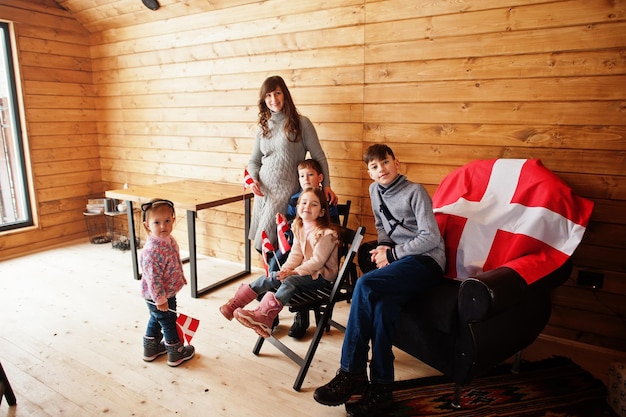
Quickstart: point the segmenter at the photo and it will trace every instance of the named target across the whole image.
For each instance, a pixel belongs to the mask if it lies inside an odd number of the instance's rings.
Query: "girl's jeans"
[[[278,301],[283,305],[288,303],[296,291],[310,290],[314,290],[333,285],[319,274],[318,279],[313,279],[311,275],[293,275],[288,277],[281,281],[276,278],[277,272],[270,272],[269,277],[261,276],[251,283],[250,286],[257,294],[262,294],[267,291],[277,289],[275,296]]]
[[[162,331],[166,343],[171,344],[179,343],[179,339],[176,326],[177,314],[171,311],[159,311],[155,305],[154,305],[152,300],[146,300],[146,303],[150,312],[150,319],[149,319],[146,331],[146,336],[155,338],[160,341]],[[176,311],[177,306],[176,297],[172,297],[168,299],[168,308],[171,310]]]
[[[395,323],[399,316],[402,306],[420,292],[433,286],[442,279],[442,271],[435,263],[421,257],[407,256],[380,269],[375,269],[362,275],[357,281],[352,297],[350,312],[343,344],[340,366],[342,371],[365,374],[366,370],[370,339],[372,343],[372,359],[370,365],[370,381],[383,384],[393,383],[394,377],[392,344],[395,331]]]

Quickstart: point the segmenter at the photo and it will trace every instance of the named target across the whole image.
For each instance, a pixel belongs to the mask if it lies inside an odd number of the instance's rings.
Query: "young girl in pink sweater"
[[[194,347],[190,345],[183,346],[183,341],[179,340],[176,324],[176,295],[186,283],[184,275],[177,242],[171,234],[174,225],[175,215],[174,205],[171,201],[162,199],[156,199],[141,205],[143,216],[143,224],[149,235],[141,255],[142,277],[141,283],[142,295],[146,302],[150,312],[150,316],[143,341],[144,351],[143,360],[149,362],[166,353],[168,357],[167,362],[169,366],[177,366],[194,356]]]
[[[242,284],[233,298],[220,308],[221,313],[230,321],[234,317],[245,326],[254,329],[261,337],[269,337],[274,320],[296,291],[321,288],[332,285],[338,273],[338,244],[339,240],[337,228],[330,220],[328,203],[323,192],[317,188],[307,188],[300,195],[297,205],[297,215],[292,224],[294,239],[291,252],[279,271],[270,272],[269,276],[261,276],[250,284]],[[265,294],[256,310],[243,310],[243,307],[263,293]]]

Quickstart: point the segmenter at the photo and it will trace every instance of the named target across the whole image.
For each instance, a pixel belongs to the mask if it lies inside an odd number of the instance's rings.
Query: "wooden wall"
[[[557,336],[626,350],[626,176],[626,30],[625,1],[584,0],[562,1],[483,1],[421,2],[397,1],[370,2],[366,5],[364,113],[364,147],[374,142],[388,142],[404,162],[409,177],[426,184],[432,192],[444,175],[455,167],[475,159],[500,158],[538,158],[574,188],[577,193],[596,202],[593,218],[582,244],[574,256],[575,269],[569,283],[556,291],[554,312],[546,332]],[[579,269],[605,273],[604,289],[595,293],[575,284]]]
[[[14,23],[24,105],[25,125],[33,177],[36,222],[36,226],[23,231],[3,233],[0,238],[0,259],[18,256],[24,253],[43,249],[65,242],[86,236],[86,228],[82,213],[89,197],[99,195],[102,191],[98,141],[91,66],[89,33],[79,22],[59,7],[53,8],[53,1],[28,3],[23,1],[3,0],[0,4],[0,19]]]
[[[174,17],[167,21],[102,30],[103,24],[98,21],[86,25],[94,31],[92,53],[98,112],[107,116],[99,122],[103,181],[113,187],[129,184],[155,183],[183,178],[204,179],[240,183],[252,149],[256,130],[258,92],[263,79],[276,73],[285,77],[300,111],[314,121],[325,150],[331,160],[332,186],[341,196],[353,200],[356,212],[360,211],[361,171],[351,168],[361,153],[363,93],[363,4],[354,0],[339,2],[323,11],[316,3],[303,1],[249,2],[220,10],[200,12],[193,16]],[[239,232],[229,233],[222,226],[241,227],[244,218],[215,211],[200,213],[200,218],[210,224],[199,225],[200,236],[198,243],[205,253],[227,259],[241,258],[243,250]],[[179,221],[179,230],[184,233],[185,225]],[[228,236],[234,236],[233,241],[224,244]],[[147,12],[149,18],[161,12]]]
[[[578,192],[596,203],[590,228],[574,258],[575,270],[570,281],[556,292],[554,312],[546,333],[621,350],[626,349],[626,116],[626,21],[624,0],[468,0],[439,2],[334,0],[322,3],[287,0],[160,1],[161,8],[153,13],[136,0],[56,0],[69,14],[41,3],[34,7],[41,22],[17,25],[23,56],[39,44],[39,66],[21,61],[25,79],[30,80],[26,103],[46,111],[27,110],[34,164],[38,171],[38,198],[53,199],[62,210],[52,216],[77,234],[82,222],[80,197],[128,184],[145,184],[192,178],[240,183],[256,130],[258,89],[265,76],[279,74],[285,78],[301,112],[313,120],[330,160],[332,183],[341,200],[353,200],[351,224],[364,223],[372,232],[373,224],[367,189],[369,183],[360,157],[365,146],[382,141],[393,147],[406,174],[432,192],[447,172],[471,160],[496,157],[539,158]],[[242,227],[240,206],[201,215],[202,252],[228,259],[242,259],[241,243],[223,238],[229,230]],[[574,283],[579,269],[604,273],[604,287],[595,293]],[[60,51],[72,56],[76,65],[49,72]],[[0,6],[0,10],[17,14],[22,0],[8,0],[14,7]],[[58,136],[41,133],[44,125],[66,130]],[[8,250],[31,248],[24,241]],[[177,231],[184,236],[183,221]]]

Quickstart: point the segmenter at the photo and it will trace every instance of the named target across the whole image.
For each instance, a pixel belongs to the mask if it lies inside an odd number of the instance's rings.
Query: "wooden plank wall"
[[[0,19],[13,22],[16,36],[16,47],[19,59],[28,145],[33,178],[36,221],[36,226],[25,231],[3,233],[0,239],[0,259],[10,258],[86,236],[86,227],[82,212],[89,197],[99,196],[102,191],[97,130],[91,66],[89,34],[85,28],[70,15],[59,7],[52,8],[53,2],[43,0],[29,4],[23,1],[3,0],[0,4]]]
[[[73,83],[63,111],[38,115],[39,120],[87,130],[61,136],[61,142],[73,146],[64,153],[58,146],[33,159],[34,164],[63,166],[101,167],[100,178],[77,178],[76,192],[68,200],[128,184],[147,184],[183,178],[193,178],[240,183],[256,129],[258,89],[266,75],[280,74],[287,80],[300,111],[313,120],[330,160],[333,187],[342,199],[353,200],[352,226],[361,223],[373,230],[366,175],[360,157],[365,146],[385,141],[396,151],[405,173],[432,192],[447,172],[471,160],[496,157],[537,158],[596,205],[589,230],[574,257],[575,270],[570,281],[556,292],[554,312],[546,333],[621,350],[626,349],[626,181],[626,25],[624,0],[468,0],[439,2],[342,0],[323,2],[275,0],[261,2],[246,0],[190,1],[162,0],[160,9],[152,13],[135,0],[90,1],[86,0],[56,0],[77,19],[66,27],[81,23],[90,33],[93,99],[89,84]],[[242,243],[224,237],[243,224],[240,206],[201,216],[202,252],[228,259],[242,259]],[[579,269],[604,273],[604,287],[595,293],[574,283]],[[42,21],[38,37],[83,51],[81,42],[57,39],[67,31],[81,33],[75,28],[52,33]],[[62,190],[72,190],[70,174],[55,173],[49,180],[63,178]],[[94,156],[92,129],[95,121],[99,138],[99,158]],[[63,213],[76,228],[80,224],[80,207],[75,206],[76,214]],[[77,53],[75,73],[84,74],[83,53]],[[184,222],[180,222],[178,232],[184,242]]]
[[[332,186],[343,198],[352,198],[356,212],[360,211],[361,172],[350,168],[361,151],[363,84],[363,6],[361,0],[335,1],[332,7],[322,10],[315,3],[282,1],[261,3],[248,1],[220,10],[201,12],[193,16],[172,17],[165,25],[160,21],[148,24],[101,30],[94,33],[92,53],[99,113],[108,116],[99,122],[103,181],[115,188],[125,183],[141,184],[188,178],[242,183],[244,170],[252,150],[256,130],[258,91],[263,80],[269,75],[280,74],[286,79],[299,110],[313,120],[327,155],[331,158]],[[225,259],[241,259],[243,248],[239,232],[228,232],[242,224],[241,208],[229,207],[229,214],[220,210],[201,212],[198,244],[205,253]],[[178,228],[184,245],[185,224],[179,221]],[[101,28],[102,22],[94,21],[87,28]]]
[[[596,204],[592,221],[584,240],[574,257],[575,269],[569,282],[555,292],[555,308],[546,333],[626,350],[625,298],[626,294],[626,164],[625,69],[626,46],[625,1],[609,2],[601,0],[546,1],[523,0],[517,1],[482,0],[463,2],[420,2],[396,1],[368,2],[366,9],[364,113],[365,147],[374,142],[389,142],[404,161],[409,177],[426,184],[432,192],[444,175],[453,168],[475,159],[503,158],[537,158],[572,186],[577,193],[593,200]],[[579,268],[605,274],[604,289],[595,293],[575,284]]]

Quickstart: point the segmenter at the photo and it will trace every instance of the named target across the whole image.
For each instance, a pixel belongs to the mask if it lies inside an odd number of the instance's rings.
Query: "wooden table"
[[[251,270],[251,251],[248,236],[250,225],[250,213],[252,193],[244,191],[241,185],[229,184],[195,180],[182,180],[168,183],[131,187],[127,189],[110,190],[105,193],[106,197],[126,201],[133,271],[135,279],[141,279],[138,266],[137,247],[133,210],[133,203],[144,203],[156,198],[164,198],[174,202],[176,209],[187,210],[191,295],[196,298],[218,287],[244,275],[249,274]],[[196,223],[197,212],[201,210],[235,202],[245,201],[245,225],[244,230],[245,270],[230,276],[199,290],[197,278]]]

